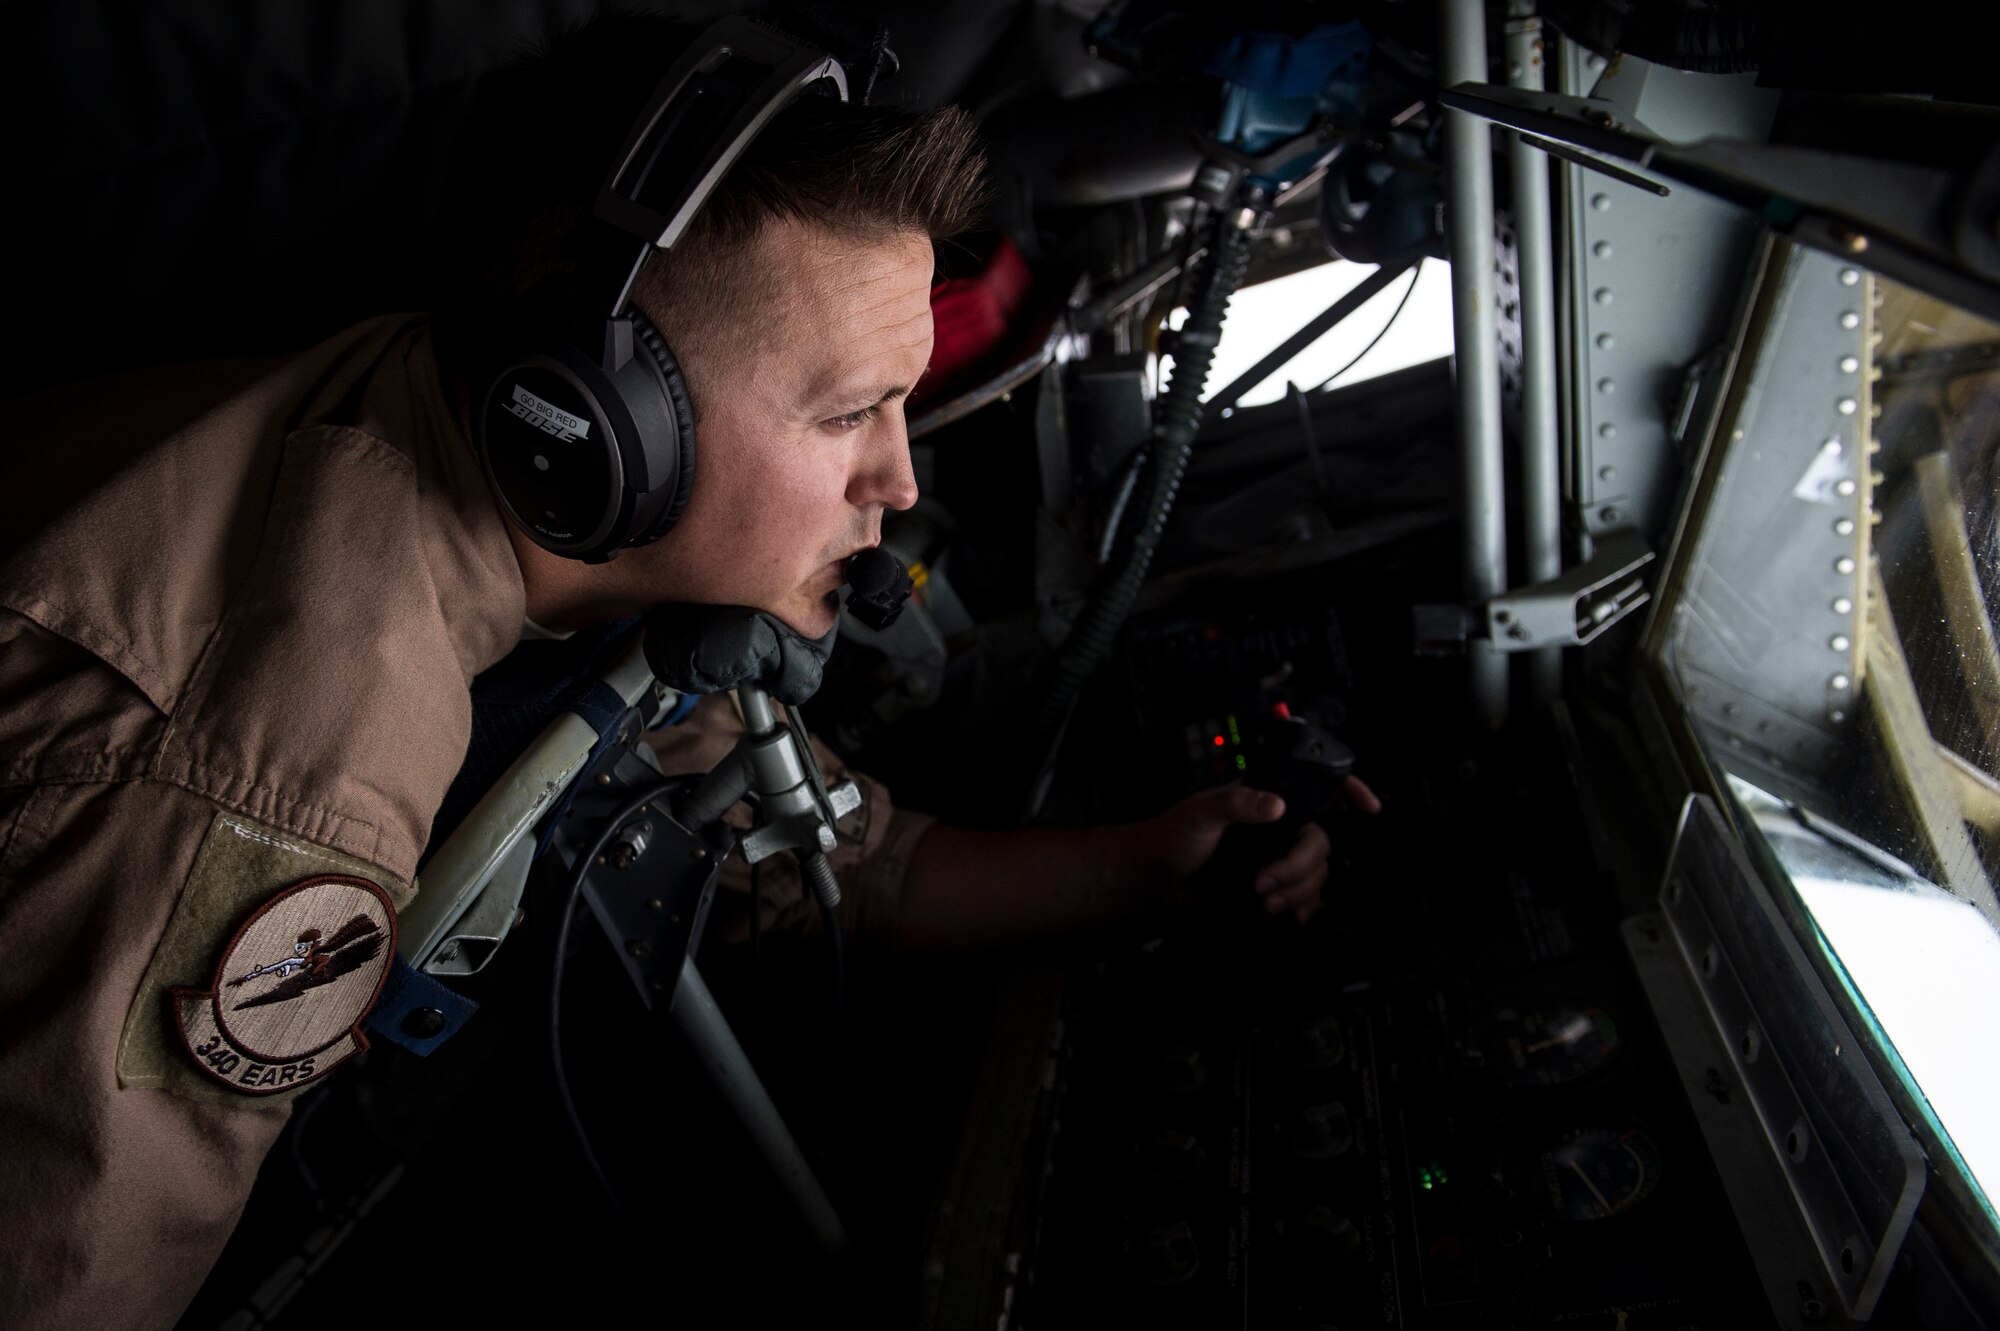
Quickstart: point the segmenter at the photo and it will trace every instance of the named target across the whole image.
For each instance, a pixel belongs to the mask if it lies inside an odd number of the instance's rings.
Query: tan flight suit
[[[470,679],[514,647],[524,624],[523,582],[501,519],[440,389],[427,319],[405,316],[369,321],[289,361],[151,370],[10,405],[0,457],[0,1328],[170,1327],[209,1271],[296,1093],[241,1095],[199,1070],[174,1028],[169,986],[208,986],[237,924],[287,886],[326,873],[366,879],[406,906],[433,816],[467,749]],[[842,828],[854,924],[889,935],[907,852],[927,820],[895,817],[875,787],[876,803]],[[676,748],[723,747],[718,699]],[[797,891],[768,882],[771,924],[808,913]]]

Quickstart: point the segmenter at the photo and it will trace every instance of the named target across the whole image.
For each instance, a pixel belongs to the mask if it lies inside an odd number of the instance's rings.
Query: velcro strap
[[[380,996],[366,1023],[370,1032],[419,1056],[426,1056],[459,1030],[478,1009],[478,1005],[397,957]]]

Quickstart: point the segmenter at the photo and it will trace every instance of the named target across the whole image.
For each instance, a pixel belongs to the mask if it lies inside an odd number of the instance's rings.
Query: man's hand
[[[1180,887],[1213,858],[1227,829],[1233,824],[1269,824],[1283,817],[1286,805],[1279,795],[1231,784],[1189,796],[1155,817],[1136,825],[1135,850],[1175,887]],[[1274,915],[1289,911],[1302,924],[1319,908],[1332,845],[1325,831],[1315,822],[1303,826],[1287,853],[1255,873],[1254,886],[1265,910]],[[1350,775],[1343,786],[1343,796],[1351,807],[1371,815],[1380,811],[1382,804],[1365,782]]]
[[[1228,827],[1237,823],[1268,824],[1283,817],[1284,802],[1276,795],[1237,785],[1197,793],[1148,820],[1112,826],[992,830],[932,825],[916,844],[904,882],[896,937],[903,946],[932,948],[1003,945],[1109,923],[1187,895],[1193,875],[1213,858]],[[1331,846],[1324,830],[1308,824],[1281,858],[1247,876],[1261,895],[1265,909],[1306,920],[1319,905]],[[1373,814],[1382,805],[1365,783],[1349,777],[1342,792],[1349,806]]]

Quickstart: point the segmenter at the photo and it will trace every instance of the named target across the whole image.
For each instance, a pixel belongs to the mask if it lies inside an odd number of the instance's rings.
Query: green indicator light
[[[1421,1186],[1424,1191],[1432,1190],[1433,1186],[1430,1178],[1426,1177],[1421,1180]]]
[[[1242,771],[1247,770],[1247,762],[1244,755],[1240,753],[1235,756],[1235,765],[1238,771]]]
[[[1242,742],[1237,719],[1232,713],[1225,717],[1226,726],[1230,742],[1240,748]]]

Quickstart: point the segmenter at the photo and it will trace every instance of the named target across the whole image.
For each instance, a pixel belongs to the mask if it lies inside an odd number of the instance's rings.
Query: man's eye
[[[870,406],[857,411],[829,419],[823,423],[826,427],[840,431],[852,430],[875,418],[878,412],[877,406]]]

